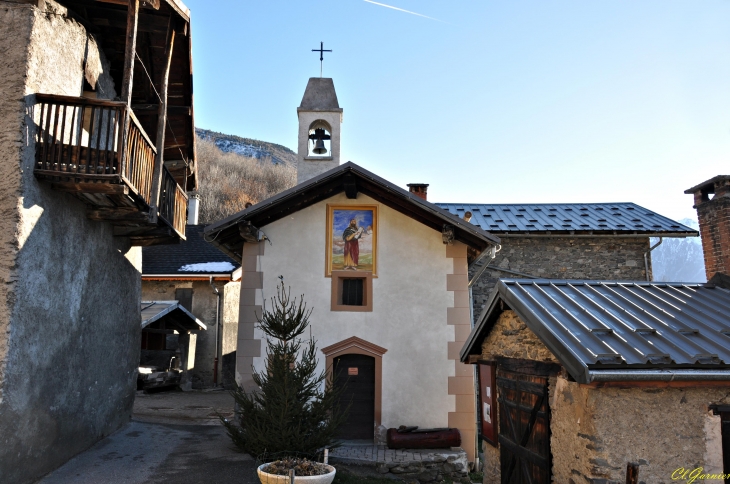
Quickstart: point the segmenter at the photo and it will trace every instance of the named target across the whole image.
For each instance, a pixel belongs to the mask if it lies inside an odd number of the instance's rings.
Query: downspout
[[[649,272],[649,265],[648,260],[649,254],[663,242],[663,237],[659,237],[659,241],[654,245],[650,247],[648,251],[644,252],[643,257],[644,257],[645,267],[646,280],[650,282],[651,278]]]
[[[210,275],[210,285],[213,290],[213,293],[217,296],[216,305],[215,332],[215,348],[214,359],[213,380],[214,386],[217,386],[218,381],[218,359],[219,361],[218,352],[219,346],[218,342],[219,338],[219,323],[220,305],[220,301],[221,295],[218,289],[215,285],[213,281],[213,277]]]

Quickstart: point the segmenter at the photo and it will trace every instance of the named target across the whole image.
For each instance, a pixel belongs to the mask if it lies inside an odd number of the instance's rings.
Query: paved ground
[[[451,450],[429,449],[424,450],[402,449],[390,449],[384,445],[374,445],[372,441],[345,441],[342,446],[331,451],[330,454],[333,460],[358,465],[366,465],[419,462],[432,460],[435,453],[447,458],[451,456],[457,457],[463,454],[463,450]]]
[[[63,466],[41,480],[39,484],[122,484],[195,484],[203,482],[250,484],[258,483],[255,461],[250,457],[235,450],[224,430],[215,417],[215,413],[232,413],[233,399],[225,392],[166,392],[147,395],[137,394],[134,420],[122,429],[71,460]]]

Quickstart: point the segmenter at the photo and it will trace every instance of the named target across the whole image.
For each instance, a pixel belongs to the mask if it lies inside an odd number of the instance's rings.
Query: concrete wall
[[[0,482],[31,482],[129,421],[134,397],[140,333],[139,316],[141,249],[130,247],[127,239],[113,237],[112,226],[87,220],[85,204],[67,194],[52,190],[33,177],[34,149],[33,92],[80,96],[85,75],[93,71],[109,97],[114,93],[103,54],[81,25],[64,17],[64,9],[49,1],[44,6],[55,14],[46,14],[32,7],[0,2],[0,187],[0,276],[3,282],[0,292],[0,360],[3,366],[0,402]]]
[[[373,312],[331,312],[331,278],[325,276],[326,209],[328,203],[341,205],[378,204],[374,200],[360,193],[355,201],[340,194],[261,228],[272,243],[246,244],[243,251],[243,271],[237,364],[237,380],[245,387],[251,385],[251,364],[259,371],[263,369],[265,350],[262,333],[253,327],[264,301],[270,306],[281,276],[293,295],[303,295],[308,306],[314,310],[311,317],[312,334],[320,349],[355,336],[388,350],[382,357],[382,426],[417,425],[423,427],[454,426],[462,430],[463,446],[474,457],[473,372],[469,366],[459,364],[459,374],[455,362],[469,328],[468,292],[466,288],[466,246],[459,243],[449,247],[443,244],[441,234],[379,203],[377,275],[373,280]],[[470,405],[469,412],[457,412],[457,401]],[[325,358],[320,353],[319,370],[324,370]]]
[[[693,387],[666,384],[638,387],[599,387],[571,382],[562,373],[548,380],[551,416],[550,420],[553,482],[573,484],[583,483],[604,484],[625,482],[627,462],[640,463],[639,481],[649,483],[672,482],[672,471],[680,467],[692,469],[702,466],[707,473],[722,472],[722,449],[720,437],[720,418],[708,411],[708,404],[727,404],[730,400],[729,387]],[[511,309],[503,312],[482,345],[482,358],[506,357],[557,363],[557,359]],[[484,483],[500,483],[499,448],[483,442],[482,447],[485,458]]]
[[[193,296],[192,313],[206,325],[209,330],[197,332],[196,349],[194,367],[191,371],[192,387],[198,389],[213,387],[213,375],[215,352],[215,328],[217,299],[208,281],[152,281],[144,280],[142,284],[142,300],[175,300],[175,289],[188,288],[193,288]],[[235,351],[238,317],[238,299],[240,291],[240,283],[227,283],[217,280],[215,284],[223,298],[221,302],[221,333],[219,338],[224,348],[228,353]],[[223,359],[219,355],[218,376],[218,383],[223,383]],[[230,341],[234,342],[233,349]],[[223,355],[227,353],[218,353]]]
[[[646,280],[643,253],[649,249],[649,238],[580,238],[558,237],[554,238],[502,237],[502,248],[490,265],[543,278],[630,280]],[[472,288],[474,318],[478,317],[485,305],[492,290],[500,278],[519,278],[520,276],[488,269]],[[478,268],[471,271],[471,277]]]

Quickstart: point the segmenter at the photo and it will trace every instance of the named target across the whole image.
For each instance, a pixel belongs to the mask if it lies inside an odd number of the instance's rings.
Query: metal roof
[[[505,304],[514,310],[522,320],[560,361],[577,382],[586,383],[603,378],[618,378],[619,373],[634,370],[688,369],[721,370],[722,379],[730,379],[730,318],[730,290],[708,284],[661,283],[656,282],[503,279],[499,281],[486,308],[462,349],[461,360],[467,360],[469,354],[481,354],[481,344],[491,329]],[[602,376],[604,370],[610,371]]]
[[[697,231],[633,203],[548,204],[481,204],[437,203],[438,206],[462,218],[467,210],[472,213],[471,223],[487,231],[498,234],[525,233],[566,233],[609,232],[613,234],[632,234],[685,237],[698,235]]]
[[[204,225],[186,225],[187,239],[177,244],[148,246],[142,248],[142,277],[166,276],[170,278],[177,276],[181,278],[207,278],[211,276],[229,276],[239,268],[240,264],[232,259],[215,247],[204,240],[203,235]]]
[[[141,328],[144,329],[152,325],[165,327],[159,329],[179,329],[184,331],[207,330],[207,326],[185,308],[176,300],[169,301],[141,301]]]

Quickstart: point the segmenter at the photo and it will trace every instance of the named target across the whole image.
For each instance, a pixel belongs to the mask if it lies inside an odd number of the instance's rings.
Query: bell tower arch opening
[[[309,138],[307,158],[321,157],[326,158],[331,158],[332,154],[331,146],[332,136],[332,129],[326,121],[320,119],[315,121],[310,125],[308,138]]]

